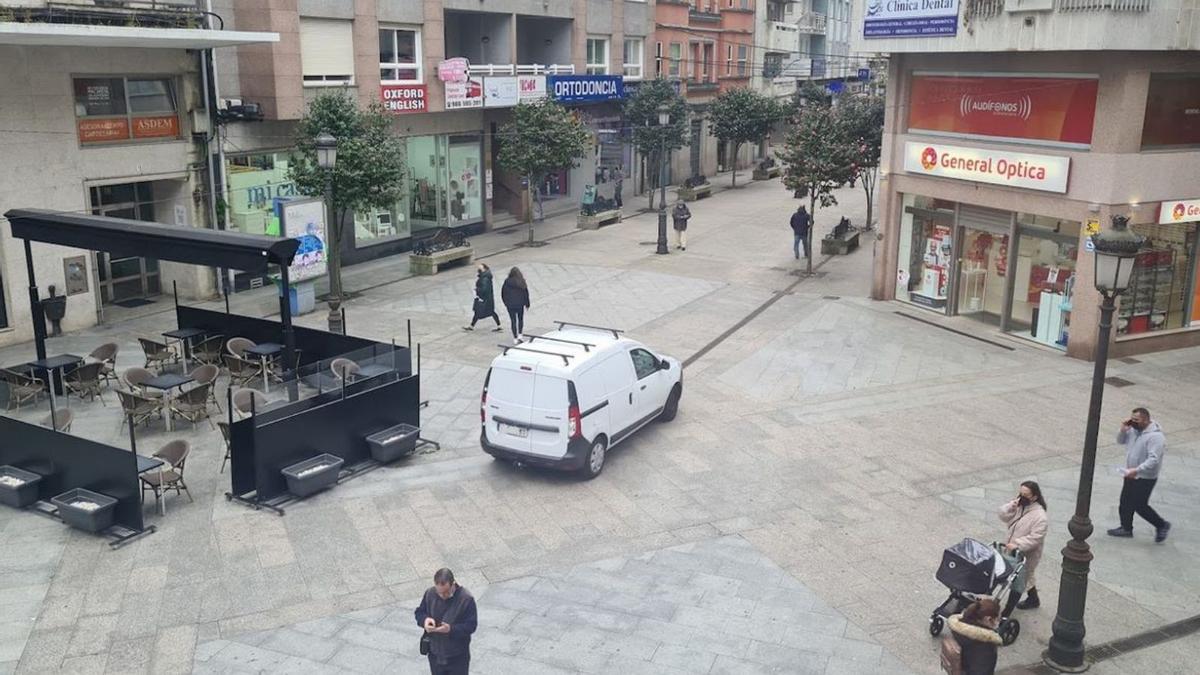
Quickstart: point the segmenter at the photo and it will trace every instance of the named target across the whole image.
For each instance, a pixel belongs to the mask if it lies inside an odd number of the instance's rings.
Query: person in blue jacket
[[[452,571],[443,567],[434,574],[434,585],[426,591],[419,606],[415,610],[416,624],[423,629],[428,637],[428,658],[431,675],[467,675],[469,671],[471,635],[477,630],[477,609],[475,599],[466,589],[457,584]]]

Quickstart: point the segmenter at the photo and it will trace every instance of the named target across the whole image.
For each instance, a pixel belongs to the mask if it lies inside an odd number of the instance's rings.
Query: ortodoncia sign
[[[624,98],[624,84],[622,76],[608,75],[567,75],[565,76],[549,76],[547,79],[552,98],[562,103],[579,103],[598,102],[612,100],[619,100]]]

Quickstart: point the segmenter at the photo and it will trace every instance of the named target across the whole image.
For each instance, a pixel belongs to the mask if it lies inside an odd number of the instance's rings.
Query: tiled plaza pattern
[[[165,518],[145,510],[158,532],[121,550],[35,515],[0,508],[0,673],[352,670],[420,673],[411,610],[434,570],[448,564],[481,599],[477,672],[811,672],[936,672],[936,642],[926,634],[927,617],[946,592],[933,578],[942,548],[966,536],[997,538],[1003,529],[988,512],[1030,477],[1046,483],[1052,522],[1040,581],[1047,606],[1021,616],[1026,627],[1017,643],[1001,652],[1002,666],[1037,662],[1048,637],[1084,422],[1091,366],[1023,342],[995,336],[1010,351],[897,316],[918,310],[864,300],[873,244],[819,266],[819,276],[796,282],[787,217],[795,202],[774,181],[716,195],[695,206],[687,253],[653,256],[654,217],[642,214],[596,232],[574,232],[570,220],[547,221],[538,232],[555,240],[547,247],[507,252],[520,233],[493,233],[473,240],[500,278],[513,263],[526,270],[534,294],[528,332],[550,329],[554,318],[613,324],[683,360],[712,347],[686,369],[684,401],[675,423],[649,426],[613,453],[603,475],[591,482],[491,462],[478,448],[478,396],[483,374],[503,334],[461,331],[471,304],[471,269],[406,280],[391,260],[355,268],[353,288],[369,288],[346,310],[352,333],[403,342],[407,318],[422,349],[423,431],[444,448],[371,473],[290,508],[284,518],[226,503],[220,441],[205,425],[169,436],[159,428],[142,433],[142,453],[178,435],[196,443],[186,474],[196,502],[171,497]],[[1088,602],[1088,639],[1097,644],[1197,613],[1195,494],[1200,426],[1195,416],[1200,350],[1182,350],[1110,368],[1136,385],[1107,391],[1106,430],[1133,404],[1146,404],[1168,431],[1170,449],[1156,501],[1176,527],[1167,543],[1092,538],[1097,552]],[[51,353],[84,353],[109,338],[122,342],[119,368],[141,364],[134,338],[174,327],[167,312],[52,340]],[[109,404],[78,404],[74,433],[128,447]],[[1115,480],[1101,470],[1093,510],[1099,531],[1115,517]],[[861,219],[862,191],[842,190],[842,206],[818,214],[824,231],[843,213]],[[1122,656],[1122,672],[1162,672],[1161,657]],[[1195,659],[1196,641],[1182,640],[1154,650]],[[0,350],[0,364],[29,360],[32,346]],[[717,344],[709,344],[766,303],[771,306]],[[1101,465],[1120,461],[1105,431]],[[234,305],[271,307],[270,298],[251,296]],[[299,318],[304,325],[323,325],[321,311]],[[947,324],[991,335],[960,318]],[[21,418],[44,417],[45,403]]]

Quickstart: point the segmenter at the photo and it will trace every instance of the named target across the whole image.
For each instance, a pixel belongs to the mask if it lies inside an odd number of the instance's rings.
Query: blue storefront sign
[[[561,103],[584,103],[624,99],[624,84],[622,76],[612,75],[566,75],[564,76],[548,76],[547,87],[551,97]]]
[[[867,0],[864,21],[864,38],[925,37],[956,36],[958,22],[959,0]]]
[[[866,68],[859,68],[857,72],[857,79],[861,81],[866,81],[870,79],[870,69]]]

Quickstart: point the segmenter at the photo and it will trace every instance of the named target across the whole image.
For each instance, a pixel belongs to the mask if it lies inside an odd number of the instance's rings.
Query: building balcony
[[[795,25],[799,33],[809,35],[825,35],[827,28],[827,19],[826,15],[815,12],[805,12],[799,16]]]
[[[564,75],[575,74],[576,70],[574,64],[469,64],[469,74],[477,76],[547,75]]]
[[[771,51],[784,52],[794,52],[799,50],[799,40],[800,32],[795,24],[779,21],[769,21],[766,33],[767,49]]]
[[[719,83],[715,81],[703,80],[689,80],[685,82],[687,94],[715,92],[719,89]]]
[[[75,6],[64,3],[48,3],[0,10],[0,45],[74,47],[188,49],[192,50],[280,41],[277,33],[210,29],[207,16],[192,4],[181,2],[142,2],[130,0],[117,6]]]
[[[721,24],[721,17],[719,12],[711,10],[707,11],[703,10],[699,10],[693,7],[688,11],[689,23],[704,24]]]

